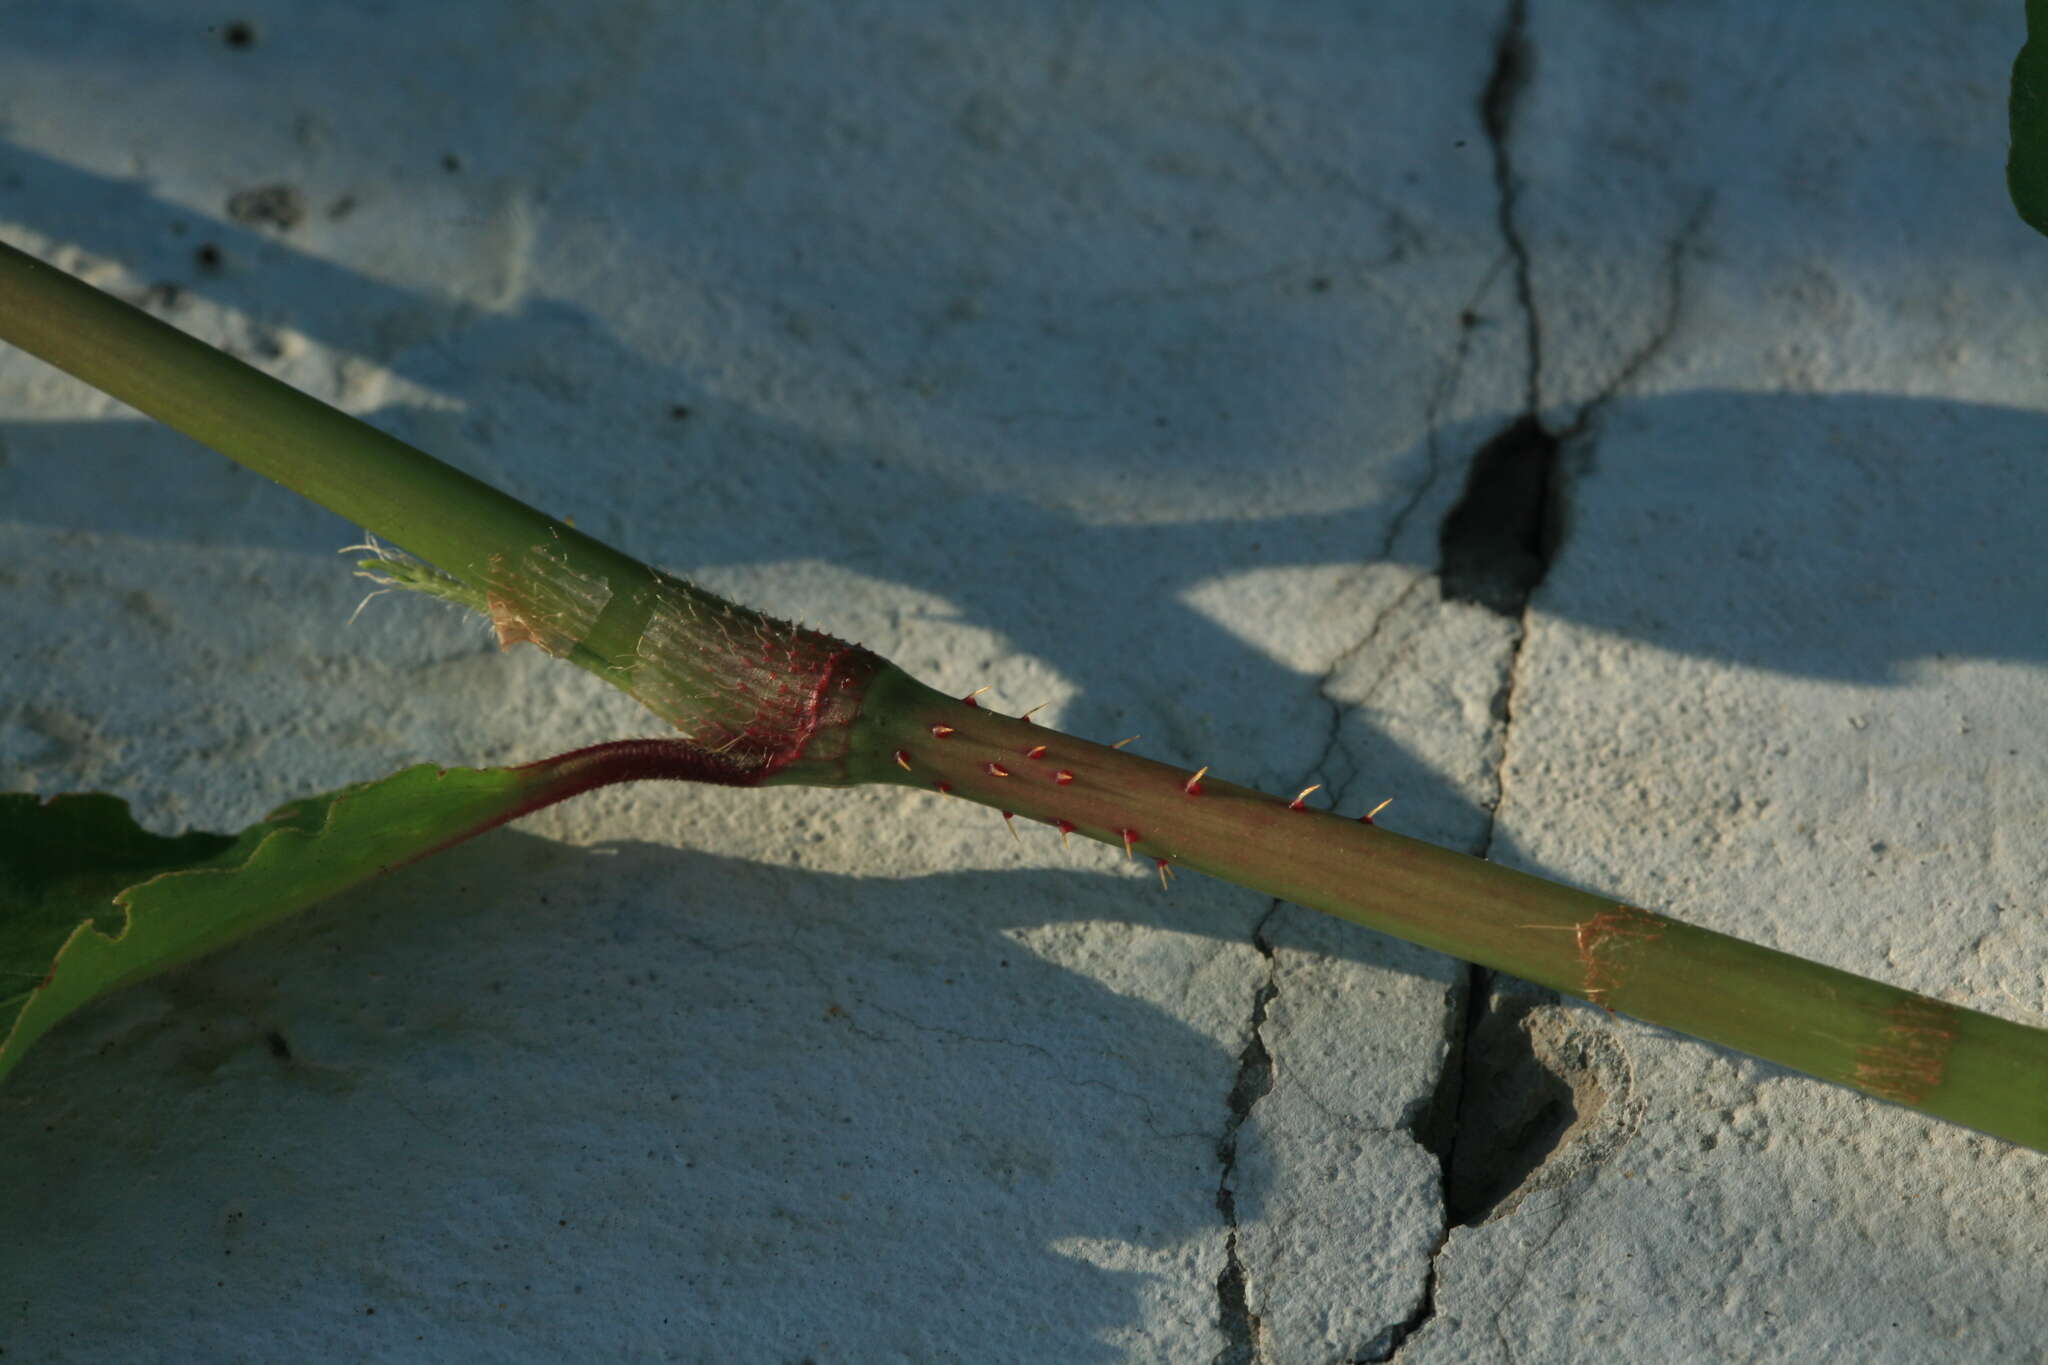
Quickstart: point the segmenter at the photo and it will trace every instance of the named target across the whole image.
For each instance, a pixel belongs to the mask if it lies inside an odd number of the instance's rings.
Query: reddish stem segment
[[[1059,769],[1033,765],[991,776],[1008,756],[1037,747],[1043,729],[944,697],[891,668],[876,678],[849,767],[868,780],[901,780],[883,745],[905,747],[918,774],[949,781],[954,794],[1160,860],[1303,904],[1625,1013],[2048,1151],[2048,1033],[1912,993],[1386,831],[1369,822],[1309,808],[1305,792],[1290,801],[1068,735],[1048,738]],[[951,731],[942,744],[929,737],[939,725]]]

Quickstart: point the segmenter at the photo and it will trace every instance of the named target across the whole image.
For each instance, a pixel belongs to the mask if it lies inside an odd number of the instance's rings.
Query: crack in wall
[[[1458,315],[1457,339],[1450,357],[1442,366],[1423,407],[1425,468],[1422,477],[1388,522],[1379,547],[1379,559],[1383,562],[1393,561],[1406,524],[1434,490],[1442,474],[1444,462],[1441,438],[1442,418],[1458,394],[1475,333],[1481,322],[1477,309],[1510,258],[1503,255],[1476,285]]]
[[[1272,1090],[1275,1064],[1261,1032],[1270,1006],[1279,993],[1277,956],[1264,931],[1285,902],[1273,899],[1252,932],[1251,941],[1267,962],[1265,978],[1254,994],[1247,1039],[1228,1098],[1229,1115],[1215,1151],[1221,1169],[1215,1204],[1226,1226],[1226,1264],[1217,1281],[1218,1319],[1227,1343],[1214,1358],[1214,1365],[1254,1365],[1263,1358],[1261,1319],[1250,1310],[1249,1273],[1238,1251],[1238,1217],[1234,1187],[1238,1133],[1257,1102]],[[1372,644],[1428,577],[1420,573],[1375,615],[1365,631],[1332,659],[1317,682],[1317,695],[1329,706],[1329,724],[1322,746],[1311,767],[1311,775],[1324,780],[1332,809],[1342,804],[1357,770],[1356,762],[1348,762],[1349,772],[1340,778],[1328,772],[1332,761],[1343,748],[1341,727],[1347,706],[1328,691],[1343,666]]]
[[[1274,948],[1264,931],[1285,902],[1271,901],[1250,937],[1267,964],[1265,978],[1254,993],[1246,1043],[1240,1054],[1238,1071],[1228,1096],[1229,1115],[1216,1149],[1220,1172],[1215,1204],[1226,1226],[1226,1264],[1217,1281],[1218,1318],[1226,1343],[1213,1359],[1213,1365],[1254,1365],[1262,1359],[1262,1323],[1249,1307],[1249,1274],[1238,1249],[1238,1219],[1234,1183],[1238,1133],[1257,1102],[1272,1090],[1275,1064],[1261,1032],[1270,1006],[1278,994],[1278,962]],[[1317,695],[1329,709],[1329,725],[1309,774],[1323,780],[1333,810],[1343,803],[1358,765],[1347,760],[1348,772],[1340,778],[1328,771],[1334,758],[1343,750],[1342,725],[1347,706],[1328,691],[1343,666],[1377,640],[1386,626],[1428,578],[1420,573],[1378,612],[1362,634],[1330,660],[1317,683]]]
[[[1233,1179],[1236,1167],[1238,1133],[1256,1103],[1273,1088],[1273,1064],[1261,1032],[1269,1005],[1277,993],[1277,963],[1272,945],[1264,936],[1265,927],[1282,904],[1275,899],[1254,928],[1251,941],[1267,961],[1266,977],[1254,994],[1247,1040],[1240,1054],[1238,1071],[1228,1096],[1229,1115],[1215,1152],[1221,1169],[1215,1202],[1226,1226],[1226,1264],[1217,1281],[1219,1320],[1226,1344],[1213,1358],[1213,1365],[1253,1365],[1261,1359],[1261,1321],[1249,1308],[1246,1269],[1238,1253],[1238,1219]]]
[[[1541,408],[1542,327],[1534,299],[1530,256],[1514,213],[1520,195],[1509,146],[1517,103],[1532,76],[1533,56],[1526,34],[1526,0],[1510,0],[1495,44],[1494,63],[1480,99],[1480,116],[1491,150],[1496,191],[1497,224],[1513,265],[1515,292],[1524,321],[1526,364],[1524,408],[1532,414]]]
[[[1545,334],[1535,296],[1531,258],[1517,217],[1520,189],[1510,146],[1519,99],[1531,78],[1534,57],[1527,35],[1527,0],[1509,0],[1479,108],[1493,154],[1499,226],[1513,270],[1516,296],[1523,314],[1526,357],[1524,410],[1482,446],[1473,459],[1465,491],[1441,525],[1439,574],[1446,600],[1474,600],[1515,621],[1505,676],[1492,704],[1500,726],[1500,750],[1479,857],[1493,856],[1499,811],[1504,802],[1517,691],[1528,637],[1528,606],[1564,539],[1569,488],[1560,457],[1565,444],[1587,435],[1606,404],[1642,373],[1676,334],[1683,316],[1685,259],[1711,208],[1711,196],[1703,196],[1666,249],[1663,308],[1650,336],[1560,430],[1541,420]],[[1531,1000],[1497,998],[1494,972],[1472,964],[1445,1000],[1451,1019],[1444,1069],[1416,1137],[1440,1162],[1445,1218],[1418,1303],[1375,1360],[1392,1361],[1410,1338],[1434,1317],[1442,1253],[1454,1228],[1476,1224],[1511,1197],[1568,1132],[1564,1105],[1553,1092],[1565,1085],[1532,1054],[1513,1051]],[[1503,1100],[1480,1091],[1515,1090]]]
[[[1663,276],[1664,295],[1658,321],[1646,342],[1624,361],[1612,378],[1581,406],[1571,422],[1557,434],[1561,441],[1577,438],[1590,430],[1604,406],[1630,384],[1664,349],[1678,331],[1683,315],[1686,258],[1706,223],[1713,204],[1712,190],[1705,191],[1666,247]]]
[[[1367,685],[1355,703],[1335,696],[1330,690],[1344,667],[1379,640],[1386,627],[1430,577],[1425,573],[1417,573],[1374,617],[1364,632],[1330,660],[1316,682],[1316,695],[1326,706],[1328,720],[1322,745],[1309,767],[1308,776],[1321,780],[1330,810],[1338,810],[1347,800],[1352,782],[1359,776],[1360,766],[1343,742],[1343,721],[1353,706],[1369,701],[1402,655],[1399,646],[1385,662],[1377,678]],[[1334,758],[1343,756],[1346,770],[1341,776],[1331,771]]]
[[[1445,598],[1451,600],[1451,551],[1486,528],[1467,505],[1490,485],[1486,476],[1512,475],[1522,504],[1509,519],[1514,560],[1507,580],[1520,590],[1495,608],[1511,605],[1518,624],[1510,642],[1507,674],[1493,704],[1500,718],[1501,750],[1479,855],[1490,856],[1504,787],[1514,692],[1526,632],[1526,602],[1548,567],[1561,524],[1554,475],[1558,444],[1535,417],[1541,405],[1543,329],[1535,302],[1530,256],[1516,216],[1519,187],[1509,147],[1517,104],[1531,76],[1533,57],[1527,36],[1527,0],[1509,0],[1495,42],[1494,63],[1480,97],[1480,116],[1492,153],[1499,229],[1512,267],[1516,297],[1523,316],[1526,361],[1523,414],[1478,452],[1464,493],[1445,518],[1440,536],[1439,576]],[[1410,1314],[1393,1328],[1375,1361],[1390,1361],[1435,1317],[1442,1256],[1463,1201],[1457,1186],[1459,1129],[1465,1107],[1469,1052],[1487,1008],[1491,973],[1471,964],[1446,994],[1446,1048],[1442,1071],[1414,1136],[1438,1161],[1445,1221],[1431,1250],[1420,1296]]]
[[[1492,156],[1497,224],[1506,254],[1461,313],[1458,343],[1425,404],[1427,462],[1423,478],[1395,514],[1382,538],[1382,560],[1390,560],[1407,522],[1423,504],[1443,472],[1439,427],[1469,357],[1477,300],[1507,268],[1524,325],[1523,409],[1474,452],[1463,491],[1440,525],[1438,579],[1443,599],[1478,602],[1514,622],[1504,677],[1492,703],[1501,745],[1477,856],[1491,857],[1505,791],[1516,695],[1528,633],[1528,606],[1563,542],[1569,489],[1563,449],[1589,432],[1606,404],[1640,375],[1674,337],[1683,318],[1684,262],[1712,204],[1704,195],[1667,247],[1662,308],[1650,336],[1560,428],[1542,421],[1545,337],[1530,252],[1518,213],[1522,189],[1511,147],[1520,102],[1534,74],[1535,55],[1528,31],[1528,0],[1508,0],[1495,40],[1492,64],[1477,105]],[[1517,1060],[1501,1056],[1500,1036],[1521,1018],[1498,1019],[1494,973],[1470,964],[1446,992],[1446,1053],[1430,1099],[1410,1131],[1440,1166],[1445,1216],[1415,1306],[1371,1361],[1390,1361],[1434,1317],[1441,1258],[1453,1229],[1483,1221],[1544,1158],[1535,1149],[1564,1130],[1543,1104],[1516,1123],[1535,1137],[1477,1131],[1506,1119],[1477,1101],[1469,1081],[1484,1071],[1492,1082]],[[1262,1358],[1260,1320],[1249,1309],[1248,1272],[1239,1254],[1235,1175],[1238,1133],[1253,1107],[1273,1086],[1273,1061],[1260,1032],[1277,988],[1277,962],[1263,931],[1280,904],[1275,901],[1254,931],[1253,942],[1268,962],[1266,978],[1255,993],[1249,1034],[1230,1095],[1230,1116],[1216,1150],[1222,1169],[1216,1203],[1226,1222],[1226,1266],[1218,1279],[1219,1317],[1226,1340],[1218,1365],[1253,1365]],[[1362,636],[1333,659],[1316,686],[1332,717],[1312,774],[1326,782],[1333,808],[1358,773],[1355,761],[1341,777],[1329,771],[1341,751],[1344,705],[1328,691],[1341,667],[1374,641],[1421,581],[1420,577],[1378,614]],[[1521,1088],[1540,1098],[1552,1077],[1546,1071]],[[1529,1056],[1522,1071],[1542,1064]]]

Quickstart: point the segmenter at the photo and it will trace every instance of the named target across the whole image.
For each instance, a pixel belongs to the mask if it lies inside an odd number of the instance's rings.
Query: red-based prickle
[[[1154,862],[1160,878],[1162,889],[1168,889],[1173,871],[1167,859],[1163,857],[1155,857]]]
[[[1206,764],[1190,778],[1184,785],[1183,789],[1186,795],[1191,797],[1203,794],[1202,779],[1210,769]]]
[[[1057,819],[1054,823],[1063,841],[1063,846],[1068,844],[1068,836],[1077,830],[1077,826],[1070,822],[1063,819]]]
[[[950,794],[953,789],[951,784],[942,780],[934,784],[935,790],[940,794]]]
[[[1049,745],[1039,744],[1026,751],[1025,757],[1031,760],[1036,760],[1044,758],[1048,751]]]
[[[985,764],[985,770],[991,777],[1006,778],[1011,775],[1010,770],[998,763],[992,761]]]
[[[1014,823],[1015,816],[1013,812],[1005,810],[999,812],[1006,823],[1006,826],[1021,848],[1021,838]]]
[[[1055,782],[1059,785],[1068,785],[1075,781],[1075,774],[1070,770],[1061,769],[1055,775]]]
[[[1315,791],[1320,789],[1323,784],[1316,784],[1302,790],[1288,805],[1288,809],[1294,811],[1306,811],[1306,798]]]
[[[896,763],[907,772],[911,770],[908,752],[899,748],[894,751],[893,756]]]
[[[1127,859],[1133,856],[1133,846],[1140,836],[1137,830],[1125,828],[1118,831],[1124,843]]]
[[[954,727],[941,722],[930,725],[930,732],[934,738],[943,739],[951,736],[956,732]]]

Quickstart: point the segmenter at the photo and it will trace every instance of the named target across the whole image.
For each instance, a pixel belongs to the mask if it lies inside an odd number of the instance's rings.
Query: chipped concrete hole
[[[1444,1151],[1446,1216],[1449,1228],[1475,1226],[1513,1213],[1532,1192],[1560,1185],[1608,1157],[1632,1132],[1630,1067],[1614,1035],[1584,1008],[1561,1004],[1552,993],[1509,979],[1493,990],[1471,1027],[1462,1051],[1456,1120]]]
[[[1640,1118],[1628,1056],[1601,1019],[1583,1007],[1566,1004],[1548,990],[1494,974],[1475,966],[1449,994],[1452,1035],[1435,1093],[1414,1126],[1415,1137],[1436,1159],[1441,1169],[1444,1225],[1432,1252],[1422,1292],[1407,1318],[1391,1327],[1374,1353],[1359,1358],[1359,1365],[1397,1360],[1406,1342],[1435,1316],[1440,1259],[1453,1231],[1512,1216],[1532,1194],[1564,1186],[1608,1160],[1632,1135]]]
[[[1562,482],[1557,473],[1562,441],[1530,413],[1517,417],[1484,444],[1474,456],[1463,493],[1442,524],[1439,537],[1439,575],[1443,600],[1471,602],[1510,618],[1518,618],[1545,575],[1562,537]]]

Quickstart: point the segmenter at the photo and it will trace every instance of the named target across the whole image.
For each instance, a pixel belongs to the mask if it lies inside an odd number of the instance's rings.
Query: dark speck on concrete
[[[304,220],[307,211],[304,196],[298,188],[288,184],[279,183],[254,187],[238,191],[228,199],[227,214],[231,220],[246,226],[268,226],[286,232]]]

